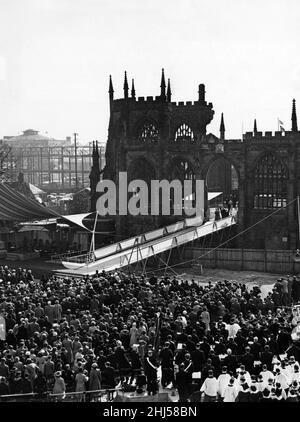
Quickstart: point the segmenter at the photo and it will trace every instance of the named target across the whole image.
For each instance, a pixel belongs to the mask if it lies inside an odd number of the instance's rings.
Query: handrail
[[[100,398],[106,395],[112,394],[116,392],[124,394],[124,388],[116,389],[107,388],[107,389],[94,390],[90,390],[79,392],[74,391],[70,392],[57,393],[53,393],[49,391],[45,391],[44,393],[32,393],[0,395],[0,401],[7,401],[24,398],[25,400],[30,398],[40,400],[38,399],[45,401],[60,398],[64,400],[71,397],[79,397],[83,396],[85,397],[91,395],[95,398]]]
[[[61,253],[56,253],[51,255],[51,260],[63,260],[69,258],[75,257],[76,256],[80,256],[88,253],[88,252],[85,248],[85,250],[76,251],[72,251]]]

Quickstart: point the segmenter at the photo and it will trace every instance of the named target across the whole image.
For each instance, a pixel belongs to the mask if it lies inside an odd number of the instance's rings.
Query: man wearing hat
[[[65,394],[66,388],[64,378],[63,380],[61,371],[56,371],[54,375],[55,375],[55,381],[53,389],[53,394],[54,394],[57,396],[55,397],[56,401],[60,401],[64,399],[65,398]]]

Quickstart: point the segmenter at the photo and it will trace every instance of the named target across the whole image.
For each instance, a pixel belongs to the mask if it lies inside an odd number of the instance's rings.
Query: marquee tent
[[[17,221],[15,222],[27,221],[45,218],[57,217],[59,215],[51,210],[41,205],[37,202],[31,199],[27,198],[17,191],[13,189],[6,184],[0,182],[0,220],[7,221]]]

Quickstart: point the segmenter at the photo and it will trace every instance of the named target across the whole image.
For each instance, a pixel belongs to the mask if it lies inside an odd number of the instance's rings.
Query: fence
[[[291,274],[296,273],[300,273],[300,262],[295,258],[294,251],[288,250],[270,250],[248,249],[217,249],[210,251],[210,249],[193,247],[187,247],[184,251],[184,260],[200,258],[194,261],[193,265],[201,265],[208,268],[216,268],[240,271],[258,271],[262,272]]]

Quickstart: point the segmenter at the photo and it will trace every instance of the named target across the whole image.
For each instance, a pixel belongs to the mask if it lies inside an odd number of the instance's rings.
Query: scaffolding
[[[87,145],[51,146],[20,147],[14,146],[11,150],[8,160],[15,161],[14,170],[15,174],[23,173],[25,182],[30,183],[48,192],[52,192],[62,191],[66,192],[84,188],[90,185],[89,177],[92,164],[92,143]],[[101,170],[105,164],[105,150],[104,146],[100,146],[99,151],[99,165]]]

